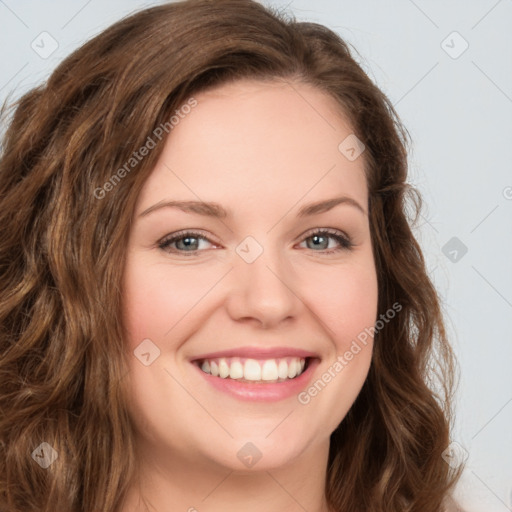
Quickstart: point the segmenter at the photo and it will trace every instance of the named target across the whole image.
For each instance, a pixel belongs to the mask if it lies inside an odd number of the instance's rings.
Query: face
[[[362,387],[370,365],[373,341],[367,334],[364,342],[353,343],[375,323],[377,313],[377,278],[373,258],[367,208],[368,199],[363,157],[349,158],[337,147],[353,132],[331,97],[307,84],[243,80],[195,95],[198,104],[174,126],[157,164],[140,192],[130,235],[123,285],[125,321],[130,362],[130,411],[136,423],[144,458],[164,464],[176,462],[249,471],[253,458],[259,458],[255,470],[285,467],[328,450],[329,436],[345,416]]]

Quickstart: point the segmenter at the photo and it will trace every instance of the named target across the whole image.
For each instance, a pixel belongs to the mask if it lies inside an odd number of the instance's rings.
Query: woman
[[[163,5],[142,11],[117,23],[69,56],[45,83],[19,100],[6,135],[0,167],[1,226],[0,451],[0,511],[44,510],[136,512],[174,510],[442,511],[450,505],[449,494],[462,469],[452,470],[442,457],[449,444],[454,358],[445,335],[439,303],[406,215],[408,196],[419,209],[419,198],[406,182],[406,133],[389,101],[358,66],[342,39],[321,25],[295,22],[251,0],[194,1]]]

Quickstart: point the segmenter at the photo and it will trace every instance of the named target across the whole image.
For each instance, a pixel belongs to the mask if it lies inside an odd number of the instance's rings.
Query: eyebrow
[[[191,213],[216,218],[225,218],[230,216],[230,213],[219,204],[214,202],[194,201],[182,201],[172,200],[168,201],[164,200],[153,205],[142,212],[138,217],[144,217],[154,212],[163,208],[177,208],[187,213]],[[365,215],[367,214],[363,207],[353,198],[346,196],[342,196],[307,204],[301,207],[296,217],[302,218],[315,215],[326,212],[338,205],[343,204],[353,206]]]

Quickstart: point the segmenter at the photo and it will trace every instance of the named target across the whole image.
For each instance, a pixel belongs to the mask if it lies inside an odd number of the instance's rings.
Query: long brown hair
[[[380,316],[398,302],[403,310],[376,333],[371,369],[359,397],[331,437],[326,494],[333,512],[439,512],[461,471],[452,471],[441,455],[449,443],[456,362],[445,333],[438,296],[428,276],[421,250],[411,231],[408,205],[420,209],[419,197],[406,182],[408,135],[389,100],[373,83],[355,61],[347,44],[337,34],[318,24],[302,22],[251,0],[192,0],[153,7],[121,20],[68,56],[45,83],[24,95],[3,117],[9,119],[0,162],[0,461],[0,512],[61,511],[71,512],[116,511],[137,468],[134,456],[134,429],[127,411],[123,380],[128,370],[121,319],[124,254],[135,202],[164,145],[160,143],[135,165],[126,166],[135,153],[160,131],[163,141],[170,130],[169,118],[201,90],[240,78],[281,79],[311,84],[335,98],[366,150],[363,154],[369,194],[370,226],[378,278],[378,311]],[[37,449],[58,455],[46,470],[36,464]]]

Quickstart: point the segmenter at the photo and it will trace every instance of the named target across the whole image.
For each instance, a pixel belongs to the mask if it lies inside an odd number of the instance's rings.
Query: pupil
[[[314,241],[316,246],[318,246],[319,245],[315,243],[319,241],[320,241],[321,244],[322,238],[325,242],[325,237],[323,236],[318,235],[314,235],[313,238]]]
[[[194,243],[190,241],[196,240],[195,238],[191,237],[185,237],[187,238],[183,238],[182,240],[185,247],[190,247],[195,244]]]

